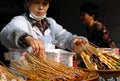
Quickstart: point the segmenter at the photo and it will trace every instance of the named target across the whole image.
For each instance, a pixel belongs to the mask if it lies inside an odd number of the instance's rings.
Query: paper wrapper
[[[109,48],[100,48],[103,52],[107,52],[117,56],[120,56],[119,53],[119,48],[113,48],[115,49]]]
[[[46,53],[47,57],[52,58],[50,59],[54,59],[53,60],[66,65],[72,67],[73,65],[73,56],[75,53],[74,52],[70,52],[65,50],[59,49],[48,49],[50,50],[46,50]]]

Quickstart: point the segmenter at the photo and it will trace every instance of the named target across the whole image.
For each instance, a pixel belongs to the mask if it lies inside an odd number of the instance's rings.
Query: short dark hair
[[[38,1],[40,0],[24,0],[27,2],[33,2]],[[40,1],[45,1],[49,3],[52,1],[50,0],[42,0]]]
[[[94,3],[89,2],[84,4],[80,7],[80,14],[83,13],[87,13],[91,16],[94,15],[96,20],[97,18],[98,20],[99,14],[99,7]]]

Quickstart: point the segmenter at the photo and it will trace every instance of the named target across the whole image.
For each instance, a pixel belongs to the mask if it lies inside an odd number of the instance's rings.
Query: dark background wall
[[[72,0],[58,0],[57,3],[60,8],[61,8],[60,17],[60,21],[59,19],[60,24],[61,24],[70,31],[78,35],[84,35],[85,33],[85,28],[81,25],[80,21],[79,12],[79,8],[83,3],[88,2],[93,2],[97,4],[100,8],[100,16],[99,21],[103,23],[108,29],[111,35],[111,36],[116,43],[117,43],[118,47],[120,47],[119,43],[120,41],[120,31],[119,33],[120,29],[120,0],[114,0],[116,1],[112,0],[74,0],[76,1]]]
[[[85,29],[80,22],[79,11],[79,7],[84,3],[90,1],[88,2],[93,2],[97,4],[100,8],[100,16],[99,21],[100,21],[108,28],[111,35],[114,41],[117,43],[118,47],[120,47],[120,31],[119,33],[120,29],[120,0],[74,0],[52,0],[52,4],[51,4],[48,12],[48,16],[50,16],[54,18],[59,24],[63,25],[63,27],[74,34],[81,35],[85,35]],[[24,8],[23,1],[25,0],[0,0],[0,30],[10,21],[12,17],[20,14],[24,12]],[[2,45],[0,48],[0,50],[2,53],[8,50],[3,47]]]
[[[71,0],[52,0],[52,5],[51,3],[50,8],[48,12],[48,16],[52,16],[58,23],[64,26],[64,28],[65,28],[69,31],[76,34],[80,35],[84,35],[85,30],[84,29],[86,28],[82,27],[82,26],[80,22],[79,11],[79,7],[84,3],[90,1],[88,2],[93,2],[97,4],[100,8],[100,16],[99,20],[108,28],[113,39],[118,42],[120,37],[119,38],[119,33],[120,27],[119,29],[120,23],[120,8],[119,10],[120,6],[120,0],[114,0],[116,1],[110,0],[79,0],[75,1]],[[9,21],[13,16],[18,15],[24,12],[24,8],[23,1],[25,0],[0,0],[0,29],[2,29],[5,24],[9,22]]]

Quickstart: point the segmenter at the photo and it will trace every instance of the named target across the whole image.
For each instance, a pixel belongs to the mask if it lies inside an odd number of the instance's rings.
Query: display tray
[[[96,70],[100,75],[105,76],[120,76],[120,70]]]
[[[90,73],[91,75],[88,75],[90,78],[82,80],[79,78],[78,78],[74,81],[98,81],[99,77],[99,73],[95,71],[85,70],[83,71]],[[92,75],[92,74],[93,74],[94,75]],[[86,75],[85,74],[85,76],[86,76]]]
[[[76,78],[76,79],[73,80],[61,80],[61,79],[54,80],[54,81],[98,81],[99,78],[99,73],[94,71],[90,71],[90,70],[84,70],[85,74],[82,76]],[[27,81],[33,81],[29,79]],[[78,71],[80,71],[81,72],[81,70],[78,69]],[[45,81],[50,81],[50,80],[45,80]],[[40,81],[41,81],[41,80]],[[44,80],[43,80],[44,81]],[[52,80],[53,81],[53,80]]]
[[[99,73],[100,76],[120,76],[120,70],[90,70],[91,71],[95,71]],[[80,68],[83,69],[85,71],[89,71],[89,70],[89,69]]]

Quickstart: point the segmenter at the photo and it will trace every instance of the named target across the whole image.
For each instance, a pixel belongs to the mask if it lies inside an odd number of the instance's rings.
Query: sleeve
[[[22,21],[18,18],[19,19],[16,18],[14,19],[13,19],[4,27],[0,33],[0,40],[3,45],[9,49],[23,49],[23,48],[18,42],[19,38],[23,35],[25,35],[29,33],[25,32],[23,27],[27,26],[26,25],[24,21]]]
[[[68,48],[69,50],[71,47],[71,43],[72,39],[76,37],[77,36],[73,36],[72,33],[68,32],[66,29],[62,29],[64,28],[60,25],[56,23],[54,23],[54,29],[55,41],[57,41],[56,46],[61,48],[64,49]]]
[[[56,46],[60,47],[61,48],[66,49],[66,48],[70,50],[71,50],[71,48],[73,44],[72,45],[72,40],[75,38],[84,38],[81,36],[78,37],[77,35],[74,35],[70,32],[65,29],[59,24],[57,23],[53,20],[51,26],[53,29],[55,37],[55,41],[57,41]]]
[[[111,37],[110,38],[110,34],[105,26],[103,26],[101,32],[102,32],[102,36],[103,40],[106,44],[106,45],[110,45],[113,41]]]

